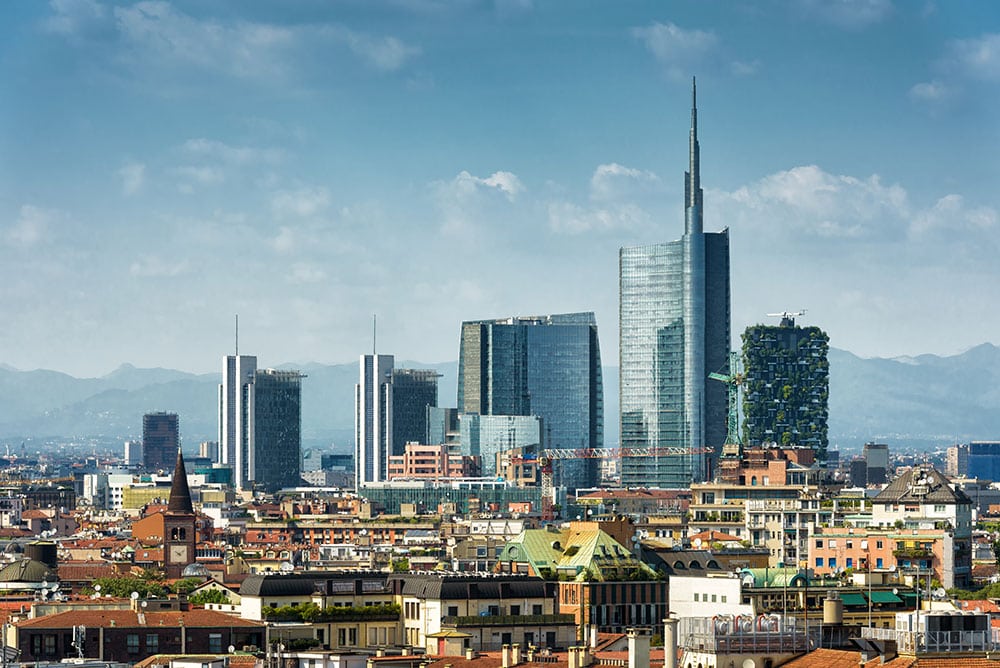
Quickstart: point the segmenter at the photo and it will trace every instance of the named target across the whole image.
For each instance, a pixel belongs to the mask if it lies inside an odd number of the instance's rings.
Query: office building
[[[199,457],[207,459],[212,463],[220,463],[220,446],[218,441],[204,441],[199,444]]]
[[[546,443],[547,424],[540,417],[531,415],[522,416],[506,415],[481,415],[474,413],[464,413],[459,416],[461,451],[463,455],[479,457],[482,475],[486,477],[494,477],[498,476],[497,463],[497,454],[503,451],[518,449],[522,452],[536,452],[543,447],[549,447]]]
[[[274,491],[283,487],[292,487],[301,485],[300,467],[301,457],[301,379],[306,376],[297,371],[281,371],[273,369],[256,370],[252,383],[248,386],[249,404],[253,407],[247,424],[251,438],[247,449],[248,453],[244,487],[258,486],[267,491]]]
[[[359,491],[365,483],[385,481],[387,477],[388,458],[391,451],[392,427],[392,383],[394,359],[392,355],[372,355],[360,355],[359,366],[359,382],[355,387],[355,409],[356,487]]]
[[[812,448],[820,460],[824,459],[828,441],[828,404],[829,390],[828,335],[819,328],[797,326],[791,315],[785,315],[779,326],[757,325],[748,327],[742,336],[743,346],[744,379],[743,383],[744,443],[752,445],[775,443],[784,446],[796,445]]]
[[[592,312],[514,318],[463,322],[460,347],[458,389],[458,410],[465,415],[496,416],[537,416],[543,420],[545,447],[556,449],[599,448],[603,446],[603,395],[600,354],[596,318]],[[554,483],[570,489],[595,486],[599,481],[597,459],[561,459],[555,464]],[[480,454],[485,474],[495,463],[488,452],[472,452],[463,438],[463,454]]]
[[[148,471],[156,471],[160,470],[169,471],[173,465],[179,446],[179,424],[178,415],[174,413],[158,412],[144,415],[143,420],[143,437],[142,448],[144,469]]]
[[[982,441],[971,441],[968,446],[968,468],[967,473],[968,477],[996,482],[1000,482],[1000,442]]]
[[[946,468],[945,473],[950,477],[964,477],[968,474],[969,468],[969,453],[970,449],[968,444],[959,444],[948,447],[946,451]]]
[[[124,442],[124,455],[125,465],[129,467],[137,467],[143,465],[143,461],[142,442],[137,440],[130,440]]]
[[[878,444],[870,441],[863,446],[863,457],[866,467],[866,485],[879,485],[884,484],[888,481],[889,459],[889,451],[888,444]]]
[[[427,412],[427,427],[426,444],[460,444],[459,412],[457,408],[428,407]]]
[[[248,420],[251,410],[248,400],[248,388],[252,381],[257,368],[257,360],[255,356],[236,355],[224,357],[222,383],[219,387],[219,433],[218,437],[220,462],[234,469],[234,484],[241,489],[245,483],[245,477],[239,473],[245,471],[250,435],[248,428]]]
[[[438,406],[438,379],[441,375],[433,370],[403,369],[394,369],[392,373],[392,441],[391,455],[402,455],[407,443],[424,443],[427,435],[428,421],[428,408]]]
[[[730,328],[729,229],[714,233],[703,232],[703,195],[700,183],[700,148],[698,143],[696,98],[693,92],[689,146],[689,168],[685,177],[685,232],[677,241],[620,249],[620,408],[621,444],[623,448],[679,448],[679,453],[660,453],[653,456],[623,456],[622,461],[622,485],[682,488],[710,477],[711,459],[705,448],[712,447],[717,454],[726,440],[728,407],[727,384],[707,378],[709,373],[729,374]]]

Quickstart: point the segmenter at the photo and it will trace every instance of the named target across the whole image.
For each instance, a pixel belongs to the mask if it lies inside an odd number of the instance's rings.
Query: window
[[[883,562],[883,558],[877,558],[876,561],[876,569],[880,569],[884,568]]]
[[[726,603],[727,601],[727,595],[721,595],[721,601],[722,603]]]
[[[846,543],[846,548],[849,549],[853,549],[853,541],[851,540],[847,540]]]
[[[521,606],[519,605],[511,605],[510,608],[510,615],[514,616],[518,616],[521,615]]]
[[[817,539],[815,542],[816,549],[817,548],[823,548],[823,540],[821,539]]]
[[[210,653],[222,653],[222,633],[209,633],[208,638],[208,649]]]
[[[44,654],[47,656],[56,656],[56,649],[57,635],[48,634],[44,636]]]
[[[847,557],[846,560],[846,567],[848,568],[852,568],[853,566],[853,558],[851,557]]]
[[[158,654],[159,636],[156,634],[146,634],[146,649],[148,653],[154,654]]]
[[[831,568],[835,568],[837,565],[836,558],[834,557],[830,557],[828,561],[828,566]]]
[[[815,560],[815,566],[818,567],[822,567],[825,560],[821,557],[817,557]]]
[[[834,539],[830,539],[828,542],[828,547],[834,550],[837,546],[837,541]]]
[[[533,604],[532,607],[532,614],[535,615],[539,615],[543,614],[543,606],[540,604]]]
[[[716,594],[712,594],[711,597],[711,602],[715,603],[716,601],[717,603],[717,598]]]
[[[693,596],[693,600],[696,602],[700,601],[699,600],[699,595],[698,593],[694,593]]]
[[[139,634],[127,634],[126,639],[127,652],[131,654],[139,654]]]
[[[876,548],[878,549],[882,549],[883,547],[883,542],[882,540],[878,540],[877,542],[876,540]]]
[[[458,606],[448,606],[447,611],[447,616],[458,616]]]
[[[945,512],[945,505],[941,504],[937,504],[939,505],[934,505],[934,512],[938,513],[942,513]]]

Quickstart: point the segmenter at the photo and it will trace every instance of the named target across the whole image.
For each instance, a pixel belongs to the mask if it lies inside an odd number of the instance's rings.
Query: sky
[[[903,2],[891,0],[632,1],[550,0],[157,0],[136,2],[11,0],[0,7],[0,362],[21,369],[52,368],[80,376],[103,375],[123,363],[213,373],[235,348],[234,321],[238,313],[240,353],[257,355],[260,364],[349,362],[372,349],[372,315],[377,315],[377,350],[404,359],[437,362],[457,359],[461,320],[594,310],[605,364],[618,365],[618,248],[673,240],[681,236],[692,75],[697,77],[706,232],[730,228],[733,345],[747,325],[777,321],[767,313],[806,310],[798,322],[825,328],[833,346],[867,357],[957,353],[983,342],[1000,343],[1000,113],[1000,4],[989,2]]]

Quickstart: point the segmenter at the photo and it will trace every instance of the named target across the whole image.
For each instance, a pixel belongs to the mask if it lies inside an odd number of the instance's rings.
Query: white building
[[[257,369],[257,358],[253,356],[234,355],[224,357],[223,374],[223,381],[219,388],[219,452],[220,462],[233,468],[233,485],[239,489],[244,488],[248,479],[249,435],[249,428],[246,422],[250,418],[249,395],[247,388],[252,382]]]
[[[125,465],[131,467],[141,466],[143,463],[143,455],[142,440],[137,441],[125,441],[124,446],[124,453]]]
[[[356,486],[359,490],[365,483],[387,481],[388,459],[390,454],[392,435],[392,375],[394,360],[392,355],[373,355],[360,355],[359,364],[359,382],[356,386],[355,402]]]
[[[670,585],[669,589],[670,611],[678,617],[703,617],[715,615],[754,615],[753,607],[749,604],[742,604],[742,584],[740,578],[731,573],[716,575],[682,575],[672,574],[669,579]]]

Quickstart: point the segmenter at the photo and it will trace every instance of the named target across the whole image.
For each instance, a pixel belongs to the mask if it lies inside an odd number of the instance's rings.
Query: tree
[[[231,602],[228,596],[223,590],[217,589],[205,589],[189,596],[189,602],[193,605],[219,604],[225,604]]]
[[[170,588],[171,591],[176,594],[188,594],[202,584],[203,584],[203,580],[200,578],[185,578],[175,582]]]
[[[158,598],[165,597],[167,592],[162,583],[147,579],[132,577],[104,577],[95,579],[91,588],[84,590],[88,595],[99,591],[102,596],[107,595],[120,598],[129,598],[134,591],[142,598]]]

